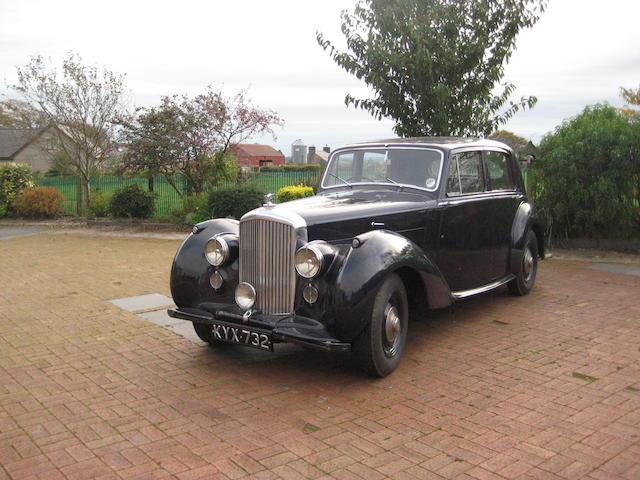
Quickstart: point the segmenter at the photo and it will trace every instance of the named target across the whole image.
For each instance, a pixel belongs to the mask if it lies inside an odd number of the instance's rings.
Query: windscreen
[[[373,148],[371,149],[358,149],[341,151],[333,156],[327,168],[323,182],[323,187],[368,183],[395,184],[418,187],[431,191],[437,190],[442,164],[442,152],[435,150],[411,148]]]

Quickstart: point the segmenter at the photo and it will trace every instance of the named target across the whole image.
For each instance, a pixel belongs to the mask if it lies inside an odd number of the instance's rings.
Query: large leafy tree
[[[536,102],[536,97],[523,97],[515,102],[510,100],[516,86],[510,83],[501,84],[505,65],[513,52],[517,35],[522,28],[534,26],[546,4],[546,0],[360,0],[352,12],[342,11],[342,31],[346,39],[347,51],[341,51],[321,33],[317,32],[317,41],[340,67],[364,81],[373,91],[373,98],[356,98],[348,94],[345,103],[368,111],[377,118],[388,117],[396,122],[395,131],[400,136],[490,134],[522,108],[531,108]]]
[[[124,110],[123,102],[125,91],[123,76],[104,69],[84,65],[80,56],[71,53],[62,61],[62,69],[59,71],[41,56],[35,56],[24,66],[17,68],[18,82],[10,87],[21,94],[22,98],[29,108],[44,113],[48,121],[55,129],[59,146],[68,158],[70,168],[79,176],[81,186],[78,205],[80,213],[86,213],[88,207],[91,175],[108,160],[113,148],[114,131],[116,127],[116,119]]]
[[[122,141],[127,145],[123,168],[135,172],[146,171],[150,173],[163,175],[179,194],[200,193],[208,186],[233,177],[236,171],[236,164],[226,151],[232,143],[239,143],[255,135],[271,134],[275,138],[273,127],[282,125],[283,121],[275,112],[254,107],[242,91],[233,96],[226,96],[223,92],[208,88],[206,92],[192,98],[184,95],[164,96],[159,107],[139,109],[134,119],[123,123]],[[186,180],[186,192],[175,182],[178,174]]]
[[[640,114],[626,115],[609,105],[588,106],[581,114],[563,123],[553,132],[544,137],[540,145],[541,160],[536,165],[542,187],[538,203],[544,209],[554,237],[625,237],[629,235],[638,235],[638,205],[640,198]]]

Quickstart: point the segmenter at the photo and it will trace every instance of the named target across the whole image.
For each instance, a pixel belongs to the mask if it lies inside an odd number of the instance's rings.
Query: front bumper
[[[170,317],[187,320],[192,322],[212,325],[217,321],[235,324],[239,326],[251,326],[269,331],[273,342],[283,342],[294,343],[319,350],[333,352],[345,352],[351,350],[351,344],[333,338],[326,330],[325,326],[316,320],[309,318],[295,315],[287,316],[280,316],[262,315],[258,313],[254,313],[245,321],[241,311],[237,308],[232,306],[209,303],[204,303],[198,308],[183,308],[169,309],[168,313]]]

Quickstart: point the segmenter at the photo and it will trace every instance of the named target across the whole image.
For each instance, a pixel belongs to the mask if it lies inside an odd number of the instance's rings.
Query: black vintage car
[[[397,367],[406,344],[409,313],[415,310],[445,308],[455,301],[506,285],[514,295],[525,295],[534,287],[538,258],[544,258],[543,228],[533,206],[526,198],[520,171],[509,147],[495,141],[461,138],[408,138],[356,144],[335,150],[331,155],[316,196],[277,205],[270,202],[244,215],[241,220],[215,219],[198,224],[178,250],[171,272],[171,291],[177,308],[169,311],[170,316],[192,321],[198,336],[208,343],[229,342],[271,351],[276,342],[291,342],[327,351],[352,351],[362,368],[372,375],[385,376]]]

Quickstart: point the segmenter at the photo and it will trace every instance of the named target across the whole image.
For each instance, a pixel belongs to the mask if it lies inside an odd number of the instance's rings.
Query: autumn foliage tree
[[[236,165],[226,152],[232,143],[240,143],[252,136],[270,134],[275,138],[273,127],[282,125],[283,121],[275,112],[254,107],[242,91],[232,96],[226,96],[223,92],[208,88],[206,92],[192,98],[185,95],[164,96],[158,107],[139,108],[134,119],[123,122],[122,140],[128,145],[123,166],[124,170],[135,172],[145,171],[164,176],[180,195],[200,193],[209,185],[214,185],[223,180],[233,178],[236,172]],[[181,175],[186,181],[186,191],[182,191],[176,181],[176,175]]]
[[[369,111],[376,118],[391,118],[396,122],[395,131],[400,136],[491,134],[521,109],[533,107],[537,99],[532,96],[510,101],[516,87],[510,83],[502,83],[504,68],[514,50],[517,34],[521,29],[533,26],[546,5],[546,0],[359,0],[353,12],[342,11],[342,32],[345,36],[347,51],[342,51],[321,33],[317,33],[317,41],[340,67],[363,81],[373,92],[373,98],[357,98],[349,94],[345,99],[346,104]]]
[[[116,119],[124,110],[124,77],[108,70],[84,65],[80,56],[70,53],[62,62],[62,69],[59,71],[41,56],[32,57],[29,63],[17,69],[18,82],[10,87],[22,95],[22,99],[31,110],[42,112],[56,133],[59,148],[67,155],[70,167],[80,180],[79,213],[86,213],[88,208],[91,176],[109,157],[112,151]]]

